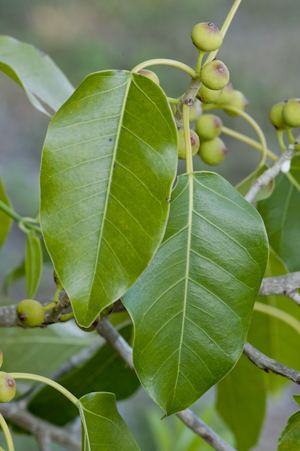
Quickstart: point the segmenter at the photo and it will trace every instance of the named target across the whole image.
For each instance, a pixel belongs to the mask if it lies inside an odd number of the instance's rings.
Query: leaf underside
[[[169,198],[177,164],[177,137],[175,123],[165,95],[161,89],[147,78],[124,71],[105,71],[92,74],[86,78],[73,95],[63,106],[50,123],[43,151],[41,178],[41,222],[44,239],[58,275],[71,300],[77,321],[81,326],[89,326],[100,312],[123,295],[147,266],[163,238],[169,210]]]
[[[246,202],[234,188],[220,176],[207,172],[180,176],[172,197],[169,221],[164,241],[150,266],[123,299],[135,324],[134,361],[139,378],[150,395],[168,414],[184,409],[195,401],[230,370],[239,359],[248,329],[254,300],[264,273],[267,257],[267,244],[264,226],[256,210]]]
[[[84,425],[83,430],[83,451],[139,451],[139,448],[127,426],[117,410],[115,396],[111,393],[91,393],[80,398],[81,410],[81,417]]]
[[[74,89],[66,77],[49,57],[31,45],[19,41],[9,36],[2,35],[0,38],[0,70],[12,79],[23,88],[33,106],[43,113],[49,115],[46,106],[55,111],[61,106],[72,93]]]

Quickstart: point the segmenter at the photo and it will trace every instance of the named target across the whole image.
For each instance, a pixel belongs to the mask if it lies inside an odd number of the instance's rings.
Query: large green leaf
[[[86,78],[73,95],[58,112],[50,123],[43,152],[41,179],[41,223],[46,245],[60,279],[70,297],[77,321],[83,326],[89,326],[101,310],[122,296],[146,267],[162,240],[169,211],[169,197],[177,166],[176,131],[173,117],[166,98],[161,88],[145,77],[131,74],[126,71],[105,71],[92,74]]]
[[[83,424],[83,451],[139,451],[140,449],[124,421],[117,410],[115,397],[113,393],[91,393],[84,396],[80,399],[82,409],[81,416]]]
[[[101,348],[94,353],[87,361],[72,370],[57,380],[57,381],[75,395],[76,397],[80,397],[89,392],[102,391],[114,392],[117,399],[123,399],[132,395],[139,386],[139,382],[134,372],[126,365],[117,352],[112,349],[110,345],[104,344]],[[28,407],[32,413],[45,419],[55,424],[63,425],[72,420],[78,415],[78,411],[65,397],[55,390],[48,386],[44,386],[31,400]],[[127,341],[130,337],[132,328],[127,326],[120,331]]]
[[[256,445],[259,438],[265,416],[266,406],[266,393],[265,378],[263,372],[257,368],[243,355],[233,370],[218,384],[217,401],[217,408],[221,416],[234,434],[236,439],[236,446],[239,451],[247,451]]]
[[[65,76],[49,57],[31,45],[19,41],[9,36],[0,36],[0,70],[10,77],[23,88],[33,106],[43,113],[48,114],[45,105],[56,111],[73,92],[73,87]]]
[[[286,265],[289,271],[295,271],[300,270],[300,213],[300,192],[283,173],[277,178],[275,190],[271,196],[266,200],[259,202],[258,207],[259,211],[263,218],[265,223],[269,238],[270,244],[274,250]],[[300,183],[300,158],[293,159],[291,173],[299,185]]]
[[[169,221],[164,242],[149,268],[126,295],[124,301],[131,315],[135,325],[134,359],[139,378],[154,400],[169,414],[173,413],[190,405],[229,371],[239,359],[249,326],[253,305],[265,268],[267,257],[267,244],[264,226],[256,210],[223,178],[210,172],[199,172],[189,176],[181,175],[174,191]]]
[[[253,318],[249,334],[249,341],[264,353],[270,356],[276,360],[286,364],[286,365],[300,369],[300,358],[299,347],[300,341],[298,333],[286,323],[274,317],[258,312],[254,312]],[[278,308],[292,316],[300,321],[300,308],[291,300],[284,296],[262,296],[257,299],[258,301]],[[266,274],[266,277],[278,276],[287,273],[287,268],[271,248]],[[276,375],[268,374],[267,379],[272,390],[280,388],[287,380]]]
[[[9,232],[11,225],[11,218],[4,213],[4,212],[0,210],[0,247],[3,245]],[[3,183],[1,177],[0,178],[0,202],[2,202],[6,205],[9,206],[10,204],[9,200],[6,194]]]
[[[286,426],[279,439],[278,447],[278,451],[299,451],[300,445],[300,410],[290,417]],[[300,396],[294,396],[295,399],[300,406]]]
[[[27,235],[26,243],[25,262],[26,288],[27,292],[27,296],[30,298],[34,297],[38,288],[43,266],[43,258],[41,245],[40,240],[34,231],[30,231]]]

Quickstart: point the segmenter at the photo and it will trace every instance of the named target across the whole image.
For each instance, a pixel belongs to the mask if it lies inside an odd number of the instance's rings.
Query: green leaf
[[[269,168],[265,165],[263,166],[259,166],[250,174],[236,186],[236,189],[244,196],[246,195],[259,176]],[[258,201],[266,199],[271,196],[273,192],[275,187],[275,183],[274,178],[268,185],[263,187],[255,197],[255,201]]]
[[[283,173],[277,178],[275,190],[271,196],[266,200],[259,202],[258,209],[264,220],[269,238],[270,244],[274,250],[286,265],[289,271],[297,271],[300,267],[300,244],[299,235],[300,213],[300,192],[289,180]],[[300,183],[300,158],[293,159],[291,173],[299,185]]]
[[[223,419],[235,435],[237,449],[240,451],[247,451],[257,444],[263,424],[266,410],[266,393],[265,378],[263,372],[256,368],[246,357],[242,356],[233,370],[218,384],[217,399],[217,409]]]
[[[149,268],[126,295],[124,301],[132,317],[135,327],[134,362],[140,380],[153,399],[169,414],[184,409],[195,401],[213,385],[226,375],[239,359],[248,330],[254,301],[265,270],[267,255],[266,235],[262,221],[258,214],[225,179],[209,171],[180,176],[174,192],[165,240]]]
[[[10,217],[0,210],[0,247],[3,245],[10,230],[11,225],[12,221]],[[5,205],[10,206],[10,203],[5,191],[2,179],[0,178],[0,202],[3,202]]]
[[[7,295],[10,288],[15,282],[25,277],[25,261],[23,260],[6,275],[3,280],[2,287],[2,292],[6,295]]]
[[[42,271],[43,265],[43,258],[41,245],[39,237],[32,231],[27,234],[26,244],[25,261],[26,287],[27,293],[27,298],[33,298],[35,295],[38,288]]]
[[[267,355],[289,366],[300,369],[299,336],[297,332],[284,322],[271,316],[263,314],[255,311],[253,317],[249,334],[249,341],[260,350]],[[260,302],[276,307],[292,316],[299,321],[300,319],[300,308],[291,300],[284,296],[261,296],[256,299]],[[267,269],[265,276],[268,277],[283,275],[288,272],[284,264],[271,248]],[[281,378],[276,375],[268,374],[267,377],[269,388],[273,391],[281,387],[287,381],[283,378]]]
[[[300,411],[298,411],[289,418],[288,423],[279,438],[278,445],[278,451],[299,451],[300,437]],[[300,404],[300,396],[294,396],[297,403]]]
[[[124,421],[117,410],[115,397],[113,393],[102,393],[90,393],[79,399],[82,407],[81,416],[83,424],[83,451],[115,451],[139,451],[140,449]]]
[[[12,371],[29,372],[47,376],[52,373],[70,357],[91,343],[91,337],[82,335],[68,330],[61,325],[57,325],[42,329],[0,328],[0,336],[1,350],[4,355],[3,371],[11,372]]]
[[[2,35],[0,38],[0,70],[10,77],[23,88],[33,106],[43,113],[50,115],[45,108],[45,104],[55,112],[73,92],[73,87],[62,72],[49,57],[31,45],[19,41],[9,36]]]
[[[112,349],[110,345],[104,344],[101,348],[96,351],[87,361],[56,380],[77,397],[81,397],[86,393],[98,391],[114,391],[115,395],[118,400],[124,399],[132,395],[139,386],[139,382],[134,372],[128,368],[117,352]],[[27,408],[34,414],[46,420],[58,425],[63,425],[72,420],[78,415],[78,411],[65,397],[55,390],[48,386],[44,386],[32,399]],[[132,328],[127,326],[120,331],[127,341],[130,337]]]
[[[52,119],[48,131],[43,152],[41,179],[41,224],[46,244],[58,275],[71,300],[75,315],[79,324],[86,327],[90,325],[101,311],[124,294],[146,267],[156,251],[163,237],[169,210],[169,197],[177,166],[176,129],[173,117],[165,95],[161,88],[145,77],[124,71],[105,71],[92,74],[86,78],[73,95]]]

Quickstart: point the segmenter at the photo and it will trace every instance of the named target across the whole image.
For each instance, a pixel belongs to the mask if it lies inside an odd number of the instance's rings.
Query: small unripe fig
[[[24,326],[33,327],[41,326],[45,319],[45,312],[43,307],[38,301],[31,299],[25,299],[20,302],[17,307],[17,315],[20,321]]]
[[[239,109],[240,110],[244,111],[245,109],[248,104],[248,100],[247,99],[242,92],[237,90],[233,90],[231,94],[232,95],[227,96],[229,97],[229,101],[228,103],[229,105]],[[236,113],[231,111],[227,111],[227,114],[234,116],[238,114]]]
[[[273,106],[270,111],[269,116],[270,120],[272,124],[276,129],[280,130],[285,128],[285,124],[283,116],[283,111],[285,104],[285,102],[281,102],[274,105]]]
[[[211,114],[204,114],[199,117],[199,118],[196,124],[196,130],[199,136],[201,141],[207,141],[212,140],[217,137],[221,134],[222,126],[222,121],[218,116]]]
[[[1,371],[0,374],[0,401],[1,403],[5,403],[10,401],[15,397],[16,391],[16,383],[12,376],[9,374]]]
[[[227,152],[227,149],[223,141],[219,138],[214,138],[213,140],[201,142],[199,153],[200,156],[205,163],[209,165],[217,165],[221,163],[224,159]]]
[[[209,89],[218,90],[222,89],[229,83],[230,75],[229,71],[226,65],[222,61],[218,60],[214,60],[204,65],[201,72],[200,77],[203,84]]]
[[[182,128],[178,130],[178,155],[179,159],[186,159],[186,150],[184,134],[184,130]],[[190,130],[190,136],[192,151],[192,156],[196,155],[199,149],[200,142],[199,137],[195,131],[191,129]]]
[[[194,44],[199,50],[207,52],[208,51],[212,51],[216,50],[220,48],[223,42],[223,37],[218,27],[214,23],[208,22],[203,22],[195,25],[192,30],[192,40]]]
[[[210,89],[203,85],[202,84],[198,92],[198,96],[202,102],[207,104],[214,103],[218,103],[219,101],[220,96],[222,92],[222,90],[214,90]]]
[[[160,85],[160,81],[157,75],[152,71],[146,69],[142,69],[137,72],[138,74],[150,79],[151,80],[155,83],[155,84]]]
[[[283,117],[285,124],[289,127],[300,127],[300,99],[296,98],[295,99],[291,99],[286,103],[285,104],[283,108]]]
[[[220,104],[225,105],[229,104],[234,90],[233,89],[232,83],[228,83],[222,90],[217,103]]]
[[[194,103],[190,109],[190,113],[189,117],[190,121],[194,121],[198,118],[201,113],[202,110],[200,101],[197,98]]]

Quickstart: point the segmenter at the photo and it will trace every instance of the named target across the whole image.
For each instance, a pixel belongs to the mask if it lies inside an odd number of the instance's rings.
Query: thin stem
[[[180,99],[176,98],[168,97],[168,102],[172,104],[177,105],[179,103]]]
[[[4,203],[4,202],[0,200],[0,210],[12,219],[16,221],[16,222],[20,222],[22,219],[22,217],[10,207]]]
[[[159,58],[157,59],[151,59],[143,62],[134,67],[131,71],[135,73],[147,67],[155,65],[164,65],[174,67],[179,69],[191,76],[194,79],[197,75],[194,69],[186,64],[176,60],[171,59]]]
[[[226,17],[222,27],[221,32],[223,36],[223,38],[225,37],[230,26],[233,20],[242,1],[243,0],[235,0],[231,8]],[[219,49],[215,51],[210,53],[207,59],[207,63],[215,59],[218,53]]]
[[[0,199],[0,211],[1,211],[9,217],[18,223],[19,227],[24,231],[21,226],[23,226],[28,229],[34,230],[40,233],[41,231],[40,226],[36,225],[36,221],[31,218],[24,218],[20,215],[13,209],[2,201]]]
[[[260,162],[260,166],[264,165],[266,161],[268,151],[266,139],[264,134],[262,130],[258,124],[249,114],[242,110],[233,106],[229,105],[217,105],[213,104],[211,105],[207,105],[203,106],[203,110],[208,111],[206,110],[219,109],[231,112],[244,119],[254,130],[261,144],[262,150],[262,157]]]
[[[191,141],[190,133],[189,118],[190,109],[188,105],[187,104],[183,104],[183,123],[184,137],[186,153],[186,166],[187,174],[192,174],[193,172],[193,159]]]
[[[2,414],[0,414],[0,424],[8,449],[8,451],[13,451],[15,450],[13,441],[11,433],[5,420]]]
[[[276,133],[278,142],[280,149],[280,150],[285,151],[287,147],[284,141],[283,130],[277,130]]]
[[[74,318],[74,316],[73,312],[69,312],[71,313],[68,313],[60,315],[59,320],[59,322],[63,322],[68,321]]]
[[[78,408],[79,406],[79,402],[77,398],[69,391],[58,383],[50,379],[43,376],[27,373],[21,373],[17,372],[19,373],[10,373],[13,379],[22,379],[40,382],[46,384],[50,386],[58,391],[67,398]]]
[[[296,140],[293,134],[293,132],[291,128],[289,127],[286,129],[288,138],[290,143],[293,144],[297,141]]]
[[[258,302],[256,302],[254,306],[254,310],[261,313],[271,316],[284,322],[297,332],[299,335],[300,333],[300,322],[295,318],[291,315],[283,311],[276,307]]]
[[[199,54],[196,67],[196,73],[199,75],[201,71],[202,64],[204,56],[205,56],[205,52],[201,51],[200,50]]]
[[[260,152],[264,152],[261,143],[258,142],[241,133],[224,126],[222,128],[222,133],[236,139],[247,144]],[[267,149],[267,155],[271,160],[276,161],[278,157],[269,149]]]

